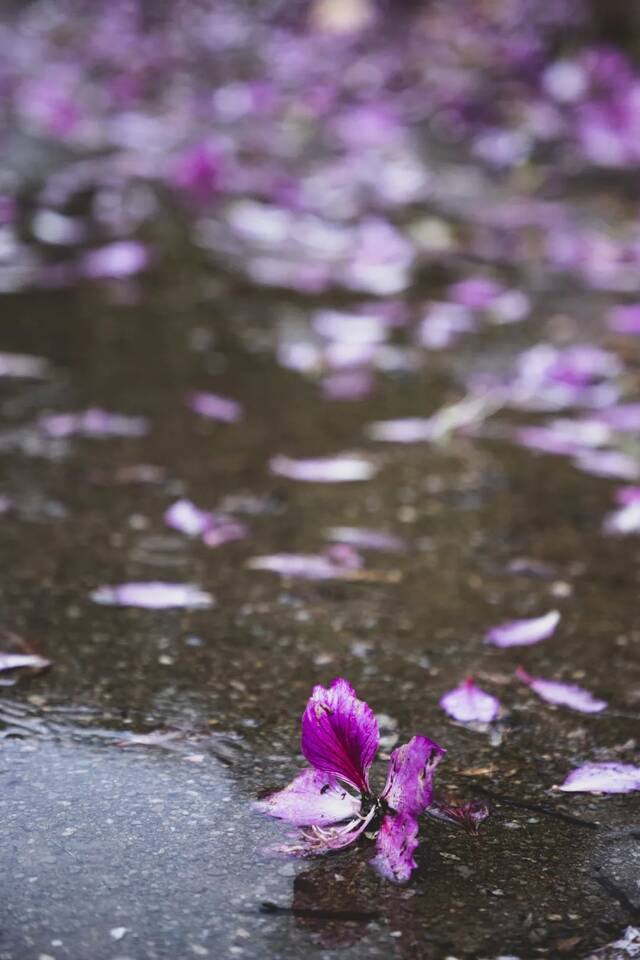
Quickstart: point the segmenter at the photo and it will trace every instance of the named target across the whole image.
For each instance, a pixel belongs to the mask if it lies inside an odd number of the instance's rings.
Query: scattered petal
[[[154,582],[133,582],[117,585],[100,587],[90,593],[90,598],[97,603],[110,606],[130,606],[158,610],[176,607],[190,609],[203,609],[212,607],[214,603],[212,596],[193,584]]]
[[[326,689],[319,685],[314,688],[302,719],[301,750],[308,762],[318,770],[338,777],[364,793],[369,793],[368,772],[377,750],[379,738],[377,721],[373,712],[365,702],[358,699],[351,685],[344,679],[338,678]]]
[[[364,481],[372,478],[378,471],[377,465],[372,461],[361,455],[355,454],[346,454],[338,456],[309,459],[295,459],[282,455],[278,455],[272,458],[269,465],[271,472],[279,476],[298,481],[326,483]]]
[[[507,622],[493,628],[486,634],[487,641],[492,645],[505,648],[507,647],[531,645],[548,638],[553,634],[561,618],[559,611],[554,610],[542,616],[528,619],[524,619]]]
[[[131,416],[109,412],[98,408],[91,408],[83,412],[63,414],[49,414],[41,416],[38,422],[39,427],[48,437],[61,438],[75,435],[91,438],[126,437],[138,437],[143,436],[148,432],[149,424],[145,417]]]
[[[616,762],[596,762],[585,764],[571,772],[567,777],[559,789],[566,792],[625,793],[640,790],[640,767],[631,764]]]
[[[26,354],[0,352],[0,378],[8,378],[41,379],[47,376],[50,371],[49,362],[44,358]]]
[[[440,705],[447,714],[459,722],[474,722],[489,723],[496,719],[500,712],[500,703],[496,698],[477,687],[473,678],[469,677],[454,690],[444,694],[440,701]]]
[[[463,827],[469,836],[477,836],[479,832],[479,826],[489,815],[489,808],[484,802],[477,800],[471,800],[459,806],[455,806],[438,802],[433,803],[428,810],[429,815],[437,819],[452,823]]]
[[[320,580],[343,579],[348,578],[353,566],[338,562],[328,554],[289,554],[285,553],[255,557],[249,560],[247,566],[252,569],[272,571],[284,577],[288,577],[311,580]]]
[[[526,684],[543,700],[551,704],[565,706],[577,711],[585,713],[599,713],[608,707],[607,701],[597,699],[588,691],[577,685],[547,680],[529,675],[522,667],[518,667],[515,672],[519,679]]]
[[[242,418],[242,406],[235,400],[212,393],[200,391],[191,393],[187,399],[187,406],[194,412],[205,417],[227,423],[236,423]]]
[[[34,654],[6,653],[0,652],[0,672],[18,669],[27,668],[39,670],[45,669],[51,665],[51,661],[39,655]]]
[[[379,531],[366,528],[350,527],[332,527],[325,532],[326,538],[342,544],[346,544],[359,550],[370,550],[396,552],[404,551],[406,545],[402,539],[396,536]]]
[[[149,254],[147,248],[141,243],[130,240],[116,242],[92,251],[85,255],[82,262],[82,271],[85,276],[94,279],[121,279],[137,274],[146,268],[149,262]]]

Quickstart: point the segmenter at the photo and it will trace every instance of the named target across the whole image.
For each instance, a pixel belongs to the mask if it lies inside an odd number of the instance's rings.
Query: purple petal
[[[608,534],[619,535],[627,535],[640,533],[640,502],[632,502],[608,514],[603,523],[603,531]]]
[[[361,799],[351,794],[331,776],[313,769],[308,769],[299,774],[287,787],[266,797],[254,805],[256,809],[275,818],[284,820],[296,826],[325,826],[338,823],[345,820],[352,820],[358,815],[361,805]]]
[[[471,676],[456,688],[442,696],[440,700],[440,705],[446,713],[454,719],[461,722],[482,722],[487,723],[496,719],[500,712],[500,703],[496,698],[477,687]]]
[[[248,561],[249,568],[254,569],[271,571],[285,577],[290,577],[311,580],[319,580],[342,579],[346,578],[353,567],[337,563],[329,555],[317,554],[276,554],[256,557]]]
[[[153,582],[132,582],[118,585],[101,587],[90,593],[90,598],[96,603],[112,606],[130,606],[156,610],[178,607],[189,609],[202,609],[212,607],[214,602],[211,595],[192,584]]]
[[[560,620],[560,613],[554,610],[540,617],[512,621],[504,623],[489,630],[486,636],[486,640],[493,645],[504,648],[506,647],[531,645],[548,638],[553,634]]]
[[[209,527],[203,532],[202,540],[205,545],[212,548],[220,546],[226,543],[232,542],[246,538],[249,534],[249,529],[245,524],[232,518],[221,515],[211,514]]]
[[[615,493],[616,502],[622,505],[628,505],[640,503],[640,487],[636,486],[625,486],[617,489]]]
[[[475,330],[477,325],[470,311],[465,307],[455,303],[443,302],[435,302],[429,306],[420,324],[418,332],[418,338],[421,345],[429,349],[444,349],[455,343],[461,334]]]
[[[0,652],[0,671],[6,671],[23,668],[39,669],[43,669],[51,665],[51,661],[39,655],[33,654],[7,653]]]
[[[350,684],[342,678],[336,678],[327,690],[319,685],[315,687],[309,700],[302,719],[301,750],[308,762],[318,770],[336,776],[355,787],[363,793],[369,793],[368,772],[377,750],[379,739],[377,720],[369,706],[363,701],[359,700]]]
[[[585,764],[571,772],[567,777],[559,789],[566,792],[624,793],[640,790],[640,767],[629,764],[617,762],[596,762]]]
[[[331,527],[325,533],[327,539],[354,547],[360,550],[370,550],[399,552],[405,549],[405,544],[402,539],[393,535],[367,528],[347,527]]]
[[[436,802],[429,807],[428,814],[434,818],[462,826],[469,835],[474,836],[478,835],[480,823],[489,817],[489,807],[481,801],[473,800],[457,806]]]
[[[200,391],[191,393],[187,399],[187,406],[193,411],[205,417],[227,423],[233,423],[239,421],[242,416],[242,406],[235,400],[212,393]]]
[[[363,456],[355,454],[346,454],[337,456],[309,459],[295,459],[282,455],[278,455],[272,458],[269,464],[271,472],[289,479],[307,482],[318,482],[325,483],[362,481],[370,479],[377,473],[378,468],[372,461]]]
[[[640,430],[640,403],[636,402],[632,403],[618,404],[601,411],[597,415],[599,420],[609,426],[612,430],[624,433],[629,432],[633,433]]]
[[[394,812],[418,816],[431,803],[433,779],[436,768],[446,751],[438,745],[424,736],[419,735],[413,737],[408,743],[394,750],[391,754],[386,784],[381,796]]]
[[[637,458],[618,450],[589,450],[580,454],[574,462],[577,468],[591,475],[626,480],[636,480],[640,475],[640,463]]]
[[[369,370],[356,369],[336,372],[323,378],[321,382],[322,393],[327,400],[340,401],[357,401],[363,399],[372,393],[375,385],[374,377]]]
[[[211,514],[196,507],[192,502],[185,499],[177,501],[168,508],[164,515],[164,520],[167,525],[191,537],[201,536],[210,525]]]
[[[46,377],[49,372],[49,362],[44,358],[31,355],[14,353],[0,352],[0,377],[11,378],[40,379]]]
[[[406,812],[393,815],[387,815],[384,819],[377,837],[376,848],[376,855],[370,862],[381,876],[393,882],[404,883],[408,881],[412,872],[417,866],[413,856],[418,844],[418,822]]]
[[[608,325],[611,330],[617,333],[624,334],[640,334],[640,304],[627,304],[615,307],[610,310],[607,319]]]
[[[116,437],[139,437],[145,435],[148,431],[148,420],[144,417],[136,417],[109,412],[98,408],[90,408],[85,411],[74,413],[44,415],[39,418],[38,425],[48,436],[56,438],[67,437],[75,435],[93,438]]]
[[[143,270],[149,264],[149,255],[145,246],[135,241],[118,241],[90,252],[86,254],[82,262],[82,271],[85,276],[95,279],[100,278],[119,279],[131,276]]]
[[[474,277],[454,283],[448,290],[448,295],[454,302],[470,309],[486,309],[504,290],[502,284],[488,278],[480,277]]]
[[[607,702],[596,698],[588,691],[577,685],[569,684],[556,681],[551,681],[529,675],[522,667],[518,667],[515,672],[519,679],[526,684],[543,700],[551,704],[565,706],[577,711],[587,713],[597,713],[607,708]]]

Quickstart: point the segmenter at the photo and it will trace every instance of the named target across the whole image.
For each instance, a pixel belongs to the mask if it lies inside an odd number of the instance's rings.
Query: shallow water
[[[629,749],[638,729],[637,541],[603,539],[599,525],[610,504],[610,482],[580,474],[566,463],[493,441],[456,437],[445,445],[384,446],[365,439],[364,425],[372,420],[432,411],[451,398],[451,365],[492,361],[539,335],[537,327],[485,335],[451,357],[429,361],[425,369],[383,378],[374,397],[357,404],[318,402],[316,388],[274,362],[272,334],[284,315],[305,314],[298,301],[284,294],[259,295],[225,276],[183,265],[126,286],[79,287],[69,292],[6,296],[1,347],[46,355],[56,367],[50,383],[3,386],[2,491],[19,502],[0,522],[0,549],[7,560],[1,589],[4,625],[55,661],[52,669],[0,691],[2,902],[0,960],[33,958],[298,957],[309,950],[322,957],[348,946],[352,957],[586,956],[639,917],[638,803],[634,797],[553,794],[570,769],[604,750]],[[287,782],[299,767],[299,718],[313,684],[345,675],[383,718],[386,750],[421,731],[447,748],[437,792],[460,799],[489,796],[491,815],[477,840],[437,821],[424,824],[416,875],[407,887],[391,887],[367,868],[368,845],[326,859],[288,862],[264,852],[283,829],[253,814],[251,800]],[[244,566],[251,555],[322,548],[324,528],[340,525],[377,527],[407,538],[407,552],[367,554],[370,582],[293,583]],[[91,405],[150,417],[148,438],[41,441],[32,430],[33,416],[47,409],[79,409]],[[106,583],[157,579],[195,582],[215,596],[213,610],[160,612],[100,607],[88,600],[90,591]],[[273,452],[310,456],[355,448],[376,454],[382,471],[366,484],[304,485],[271,476],[264,465]],[[228,498],[250,528],[250,538],[212,550],[165,527],[162,516],[167,506],[181,494],[212,508]],[[510,677],[521,658],[533,674],[579,678],[612,704],[602,715],[584,716],[544,705]],[[446,719],[438,698],[470,672],[502,698],[506,713],[493,732],[468,730]],[[511,616],[533,615],[557,606],[564,615],[555,637],[525,651],[499,651],[483,643],[485,629]],[[247,407],[243,423],[230,426],[198,419],[184,407],[184,396],[194,386],[232,395]],[[152,483],[127,483],[121,468],[141,463],[159,466]],[[127,743],[132,733],[173,732],[161,745]],[[508,563],[522,557],[546,566],[514,575]],[[383,779],[384,762],[377,760],[373,776]]]

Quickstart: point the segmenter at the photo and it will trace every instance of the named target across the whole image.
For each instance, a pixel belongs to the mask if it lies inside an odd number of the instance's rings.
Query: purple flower
[[[433,772],[446,750],[419,734],[391,754],[386,783],[381,794],[373,793],[369,781],[369,772],[379,745],[378,723],[370,707],[358,698],[349,682],[339,677],[326,689],[319,685],[314,688],[302,719],[301,751],[312,766],[301,773],[284,789],[268,796],[256,804],[258,810],[303,829],[299,841],[278,848],[284,852],[295,854],[322,854],[343,848],[355,842],[366,830],[377,834],[376,854],[371,863],[384,878],[406,883],[416,865],[413,855],[418,843],[418,817],[431,805]]]

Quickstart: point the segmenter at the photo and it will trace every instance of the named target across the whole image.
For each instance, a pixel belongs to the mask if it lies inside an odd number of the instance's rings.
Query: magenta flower
[[[377,852],[371,863],[383,877],[401,883],[407,881],[416,865],[413,855],[418,845],[418,817],[430,806],[435,768],[446,751],[424,736],[416,736],[391,754],[386,783],[379,796],[370,787],[369,772],[378,748],[379,735],[376,717],[368,705],[357,698],[355,691],[345,679],[338,678],[326,689],[319,685],[314,688],[302,719],[301,750],[312,767],[303,771],[284,789],[268,796],[256,804],[258,810],[303,829],[298,841],[278,847],[280,851],[293,854],[321,854],[342,849],[357,841],[363,833],[377,835]]]

